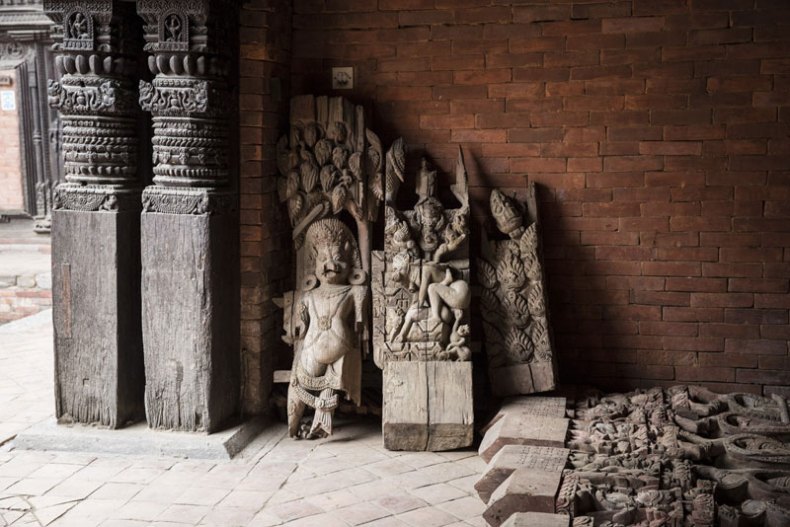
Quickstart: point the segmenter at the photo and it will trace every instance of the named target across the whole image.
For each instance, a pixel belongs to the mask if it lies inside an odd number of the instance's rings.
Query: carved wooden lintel
[[[107,212],[126,211],[137,211],[140,207],[140,189],[116,188],[105,185],[84,185],[72,183],[65,183],[57,186],[53,194],[53,210],[67,210],[88,212],[103,211]]]
[[[237,198],[233,193],[199,188],[171,188],[155,186],[150,186],[143,191],[143,211],[173,214],[212,215],[220,215],[233,213],[237,207]]]

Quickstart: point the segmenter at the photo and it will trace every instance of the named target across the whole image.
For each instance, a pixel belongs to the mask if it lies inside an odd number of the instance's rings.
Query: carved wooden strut
[[[362,357],[367,353],[370,318],[368,301],[371,233],[370,226],[377,216],[382,193],[382,149],[378,137],[366,127],[363,109],[341,98],[301,96],[291,100],[291,130],[277,144],[280,199],[287,204],[296,252],[296,280],[301,290],[288,292],[278,303],[284,310],[284,340],[294,346],[294,358],[288,395],[289,434],[293,437],[320,437],[332,433],[332,416],[341,391],[358,406],[360,399]],[[312,425],[301,428],[300,423],[307,406],[316,409]]]
[[[499,231],[509,239],[503,240],[489,240],[484,231],[481,256],[478,260],[478,280],[482,287],[481,301],[492,390],[497,397],[553,390],[556,385],[556,369],[547,309],[534,183],[529,185],[526,203],[517,202],[496,189],[491,192],[490,209]]]
[[[469,209],[466,172],[461,151],[456,166],[456,182],[450,189],[460,204],[460,208],[446,208],[436,196],[436,173],[423,162],[416,179],[417,202],[412,210],[400,211],[396,205],[398,190],[405,177],[405,150],[402,140],[397,140],[388,152],[385,185],[385,230],[384,251],[373,252],[373,288],[374,358],[377,365],[384,369],[384,441],[387,448],[398,450],[443,450],[468,446],[472,439],[472,390],[468,316],[470,302],[468,225]]]

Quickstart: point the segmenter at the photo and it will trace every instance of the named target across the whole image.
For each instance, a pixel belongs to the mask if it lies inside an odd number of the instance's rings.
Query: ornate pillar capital
[[[233,2],[201,0],[184,1],[168,0],[142,0],[137,2],[137,10],[144,22],[145,50],[149,52],[148,67],[155,76],[151,82],[140,81],[139,87],[141,108],[153,116],[153,139],[154,185],[144,191],[144,210],[152,212],[176,212],[198,214],[219,212],[218,206],[230,204],[232,200],[213,198],[230,184],[228,151],[229,115],[235,108],[229,103],[231,92],[228,82],[234,68],[233,51]],[[194,206],[201,201],[207,206]]]
[[[57,186],[54,198],[54,207],[79,210],[119,210],[126,207],[139,208],[134,199],[122,195],[139,194],[138,163],[138,123],[139,111],[135,78],[139,77],[137,54],[141,46],[138,27],[134,23],[134,5],[116,0],[49,0],[44,3],[45,12],[56,24],[54,46],[56,79],[50,79],[48,85],[49,104],[60,111],[62,119],[62,146],[66,184]]]

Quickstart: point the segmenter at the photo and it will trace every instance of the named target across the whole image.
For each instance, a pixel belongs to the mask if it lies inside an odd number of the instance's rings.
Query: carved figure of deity
[[[315,437],[331,434],[333,413],[338,404],[340,391],[357,405],[361,404],[361,356],[367,352],[370,317],[368,302],[371,232],[371,224],[378,215],[378,204],[383,197],[382,184],[383,154],[378,136],[366,127],[363,109],[340,97],[319,97],[304,95],[291,99],[290,132],[277,143],[278,189],[281,200],[287,205],[296,255],[295,283],[302,284],[301,290],[289,292],[275,302],[284,309],[284,341],[294,347],[294,357],[288,396],[288,421],[290,436]],[[300,429],[300,421],[307,406],[316,408],[312,426]]]
[[[371,270],[373,293],[373,347],[375,363],[384,370],[383,421],[385,447],[395,450],[448,450],[471,445],[473,432],[472,379],[469,315],[470,306],[468,220],[470,212],[467,185],[467,176],[461,151],[456,164],[456,183],[450,188],[461,207],[449,208],[437,197],[437,174],[424,159],[415,177],[416,205],[410,210],[400,210],[396,203],[398,191],[405,178],[405,149],[402,141],[397,140],[386,154],[384,251],[374,251]]]
[[[394,360],[468,360],[468,325],[463,323],[471,300],[471,294],[468,278],[468,198],[465,194],[466,184],[462,158],[459,157],[457,195],[463,206],[459,209],[446,209],[434,195],[436,184],[436,171],[429,170],[424,159],[417,175],[416,190],[419,199],[412,211],[398,211],[393,203],[396,195],[393,173],[402,181],[401,163],[395,163],[395,169],[388,166],[385,241],[385,254],[388,270],[379,288],[389,289],[392,294],[381,300],[390,306],[382,312],[386,321],[376,330],[384,333],[378,342],[387,341],[377,349],[377,363],[382,366],[381,356]],[[388,160],[402,158],[404,152],[392,152],[397,148],[402,148],[402,144],[395,144],[388,154]]]
[[[164,23],[165,41],[170,42],[176,42],[182,40],[182,23],[180,17],[175,14],[170,14],[165,18]]]
[[[90,38],[88,27],[88,21],[85,15],[79,12],[75,12],[70,18],[68,26],[68,37],[75,39],[86,39]]]
[[[314,222],[307,230],[306,241],[309,257],[314,263],[315,274],[307,277],[295,310],[299,317],[294,338],[301,343],[296,348],[288,394],[288,424],[290,437],[319,437],[332,434],[332,416],[339,401],[338,392],[344,392],[347,398],[360,402],[361,368],[360,335],[365,334],[365,318],[367,298],[366,275],[363,270],[357,244],[349,228],[334,217]],[[308,431],[300,429],[300,421],[307,406],[315,409],[314,421]]]

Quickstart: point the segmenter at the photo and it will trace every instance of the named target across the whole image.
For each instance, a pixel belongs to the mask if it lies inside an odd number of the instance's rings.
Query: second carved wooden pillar
[[[233,1],[178,1],[138,0],[137,11],[144,21],[148,65],[154,76],[152,83],[140,82],[140,105],[153,116],[153,184],[144,190],[141,222],[142,244],[143,335],[146,372],[145,404],[148,423],[153,428],[212,432],[222,428],[236,412],[239,395],[239,317],[237,192],[234,185],[229,120],[236,110],[228,80],[235,73],[230,53],[236,46],[232,38],[237,9]]]

